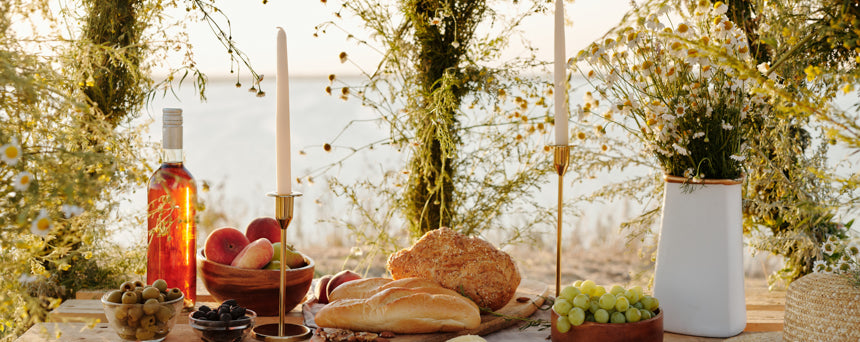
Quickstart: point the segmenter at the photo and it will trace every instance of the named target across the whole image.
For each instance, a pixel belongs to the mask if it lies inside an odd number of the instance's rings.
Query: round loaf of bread
[[[502,308],[513,298],[519,285],[521,278],[513,259],[506,253],[495,248],[490,242],[477,238],[470,238],[448,228],[443,227],[427,233],[411,247],[392,254],[388,259],[387,266],[395,280],[404,278],[417,277],[435,281],[443,287],[453,290],[471,299],[481,308],[487,308],[494,311]]]

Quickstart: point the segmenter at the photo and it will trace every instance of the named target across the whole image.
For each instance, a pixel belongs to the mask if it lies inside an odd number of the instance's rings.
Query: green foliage
[[[132,121],[145,103],[158,90],[171,91],[177,74],[194,75],[202,96],[206,78],[194,67],[193,56],[186,50],[184,63],[178,68],[170,69],[168,79],[157,84],[150,77],[150,68],[170,54],[189,47],[184,33],[173,35],[187,17],[173,22],[164,16],[165,6],[178,7],[182,2],[154,0],[103,1],[79,0],[53,7],[56,3],[46,0],[30,1],[10,0],[0,3],[0,148],[0,248],[0,305],[0,340],[13,340],[33,324],[45,320],[48,312],[80,289],[113,287],[133,275],[143,275],[146,249],[143,237],[143,214],[124,218],[117,210],[123,195],[143,186],[155,163],[153,150],[144,145],[143,130],[148,122],[136,126]],[[140,239],[127,246],[118,246],[114,235],[119,232],[140,232]],[[214,5],[200,1],[200,5],[212,9]],[[199,1],[189,0],[189,8]],[[240,53],[238,60],[246,62]]]
[[[782,280],[789,282],[812,271],[813,263],[822,260],[821,244],[832,238],[845,239],[850,236],[843,223],[857,208],[857,173],[844,175],[845,169],[828,162],[829,145],[841,144],[849,149],[860,148],[856,113],[848,113],[836,106],[837,94],[850,92],[855,81],[857,52],[850,42],[857,39],[857,32],[851,26],[858,13],[857,4],[851,1],[831,0],[816,0],[766,4],[758,1],[745,1],[744,7],[746,18],[755,17],[754,24],[746,27],[750,35],[759,37],[760,47],[758,73],[749,65],[739,67],[740,71],[755,78],[759,86],[756,91],[770,96],[770,115],[767,120],[752,122],[747,142],[752,146],[749,158],[745,195],[746,231],[752,236],[751,243],[756,249],[784,256],[784,268],[772,274],[771,281]]]
[[[853,41],[860,31],[851,26],[858,5],[850,1],[819,1],[775,2],[730,0],[726,16],[741,24],[749,43],[752,61],[740,58],[730,50],[715,48],[703,40],[685,40],[704,56],[718,61],[718,66],[744,81],[750,93],[764,100],[758,102],[760,115],[747,117],[743,122],[744,168],[745,172],[744,195],[745,230],[752,247],[784,257],[784,268],[774,273],[770,281],[783,280],[788,282],[811,271],[814,262],[821,259],[820,244],[830,237],[844,239],[850,236],[841,222],[857,210],[857,187],[860,176],[856,170],[845,176],[845,165],[828,163],[828,145],[839,144],[855,152],[860,145],[857,115],[835,107],[834,102],[839,92],[847,93],[855,89],[857,55],[860,51],[838,42]],[[722,2],[702,0],[680,1],[648,1],[633,9],[624,21],[647,22],[651,15],[665,12],[667,7],[700,6],[720,6]],[[595,195],[612,197],[619,193],[659,193],[659,189],[650,188],[643,183],[618,183],[606,186]],[[629,223],[630,238],[650,235],[649,225],[657,211],[653,210]],[[615,28],[601,42],[614,37]],[[601,131],[611,132],[608,127],[596,126]],[[586,99],[585,110],[589,110],[591,99]],[[636,137],[640,132],[631,129],[630,135]],[[612,121],[616,114],[602,115]],[[625,57],[612,55],[617,62]],[[675,21],[674,30],[681,24]]]
[[[317,26],[318,34],[333,28],[346,31],[350,40],[380,52],[381,59],[376,70],[362,71],[364,79],[359,85],[350,85],[334,75],[329,76],[334,85],[326,90],[340,93],[343,99],[356,98],[379,114],[379,122],[390,129],[391,137],[367,146],[389,145],[407,155],[407,171],[390,170],[380,186],[365,181],[355,185],[332,184],[336,193],[355,197],[355,209],[364,219],[358,222],[342,222],[360,237],[358,242],[391,251],[396,246],[397,228],[405,220],[412,238],[445,224],[472,236],[495,231],[512,243],[540,238],[532,232],[549,225],[555,217],[533,199],[538,186],[547,180],[551,156],[547,145],[552,121],[547,112],[546,97],[551,96],[551,85],[534,77],[522,76],[528,72],[545,72],[542,63],[536,60],[527,42],[525,56],[503,61],[500,53],[519,33],[516,25],[529,14],[546,12],[544,3],[514,4],[515,15],[504,17],[485,1],[421,1],[379,2],[373,1],[345,1],[336,15],[351,14],[361,19],[372,40],[362,40],[333,21]],[[358,190],[384,198],[370,212],[352,191]],[[345,51],[341,56],[342,63],[350,60]]]

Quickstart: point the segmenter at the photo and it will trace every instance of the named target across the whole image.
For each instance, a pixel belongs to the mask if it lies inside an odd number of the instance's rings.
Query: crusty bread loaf
[[[458,292],[473,300],[479,307],[494,310],[502,309],[513,297],[519,285],[521,278],[513,259],[507,254],[497,249],[485,240],[467,237],[448,228],[443,227],[427,233],[411,247],[392,254],[388,259],[387,266],[394,279],[417,277],[428,279],[437,282],[444,287]]]
[[[380,286],[379,290],[383,290],[389,288],[395,287],[410,288],[433,287],[441,287],[438,282],[433,281],[428,279],[415,277],[411,277],[409,278],[403,278],[395,280]]]
[[[404,334],[457,331],[476,328],[481,323],[480,312],[476,305],[466,298],[455,293],[435,294],[426,292],[428,288],[401,288],[396,287],[383,290],[365,299],[340,299],[332,302],[322,308],[315,316],[315,322],[319,327],[346,329],[360,331],[380,332],[387,331]],[[448,291],[437,286],[438,292]]]
[[[352,299],[367,298],[376,293],[377,288],[392,281],[392,279],[388,278],[375,277],[373,278],[365,278],[346,282],[335,288],[328,296],[329,302],[335,301],[339,299]]]
[[[456,296],[461,296],[460,294],[452,290],[442,287],[437,282],[422,278],[405,278],[397,280],[393,280],[389,278],[377,278],[366,278],[347,282],[337,287],[329,296],[329,302],[341,299],[366,299],[382,291],[392,288],[403,288],[418,289],[424,292],[432,294],[444,294]],[[473,304],[474,302],[468,301]]]

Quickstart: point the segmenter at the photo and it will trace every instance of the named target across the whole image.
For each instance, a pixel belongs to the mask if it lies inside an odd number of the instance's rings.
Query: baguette
[[[426,292],[428,288],[399,288],[395,287],[383,290],[366,299],[341,299],[330,303],[321,309],[315,316],[315,323],[321,327],[376,332],[388,331],[400,334],[406,334],[459,331],[478,327],[481,321],[480,312],[475,304],[468,299],[457,294],[434,294]]]
[[[376,289],[383,285],[392,282],[392,279],[376,277],[374,278],[367,278],[346,282],[337,287],[330,293],[328,295],[329,303],[340,299],[361,299],[370,297],[373,294],[377,292]]]

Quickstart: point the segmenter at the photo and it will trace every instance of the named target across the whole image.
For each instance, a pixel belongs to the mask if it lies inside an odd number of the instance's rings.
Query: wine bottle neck
[[[182,163],[184,158],[183,150],[181,148],[177,149],[168,149],[166,148],[162,150],[162,163]]]

